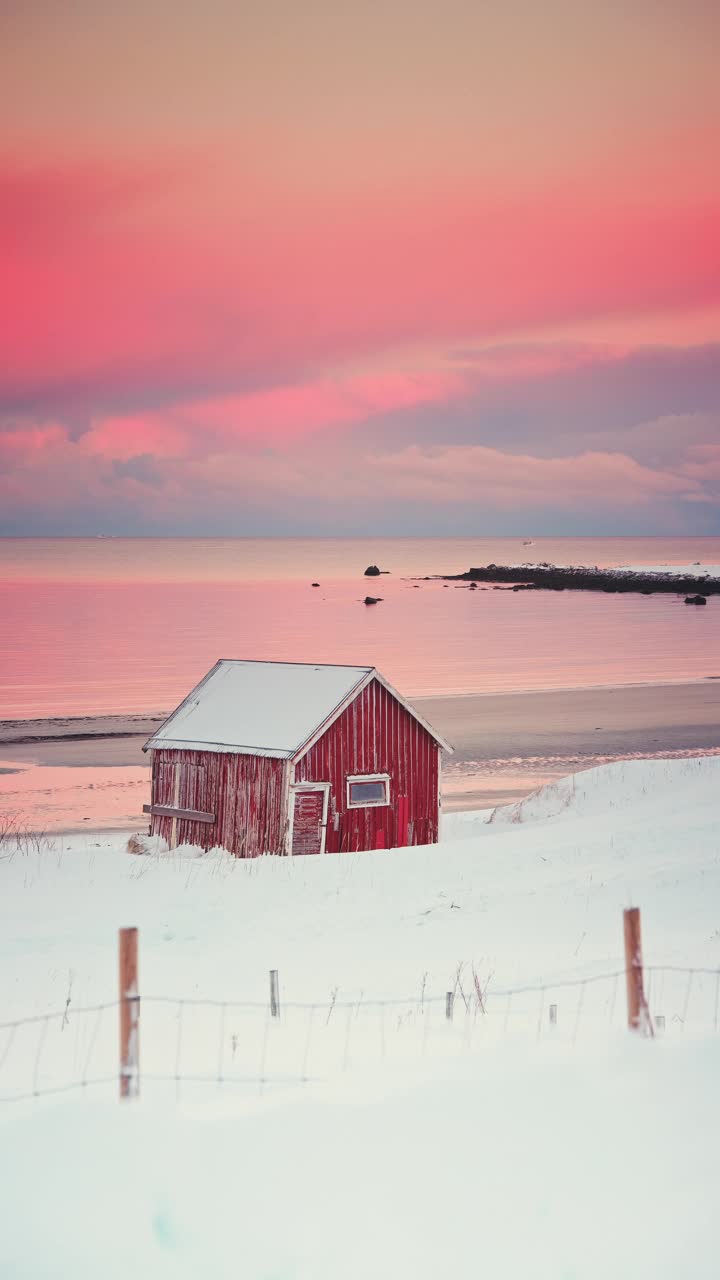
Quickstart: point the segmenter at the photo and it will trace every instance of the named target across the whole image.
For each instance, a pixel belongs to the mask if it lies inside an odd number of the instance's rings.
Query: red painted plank
[[[372,682],[367,691],[325,733],[296,767],[296,781],[329,781],[331,786],[326,849],[330,852],[374,848],[381,832],[386,844],[427,843],[437,840],[438,822],[437,783],[438,747],[431,735],[379,684]],[[391,806],[348,810],[346,806],[346,777],[363,771],[389,773]]]
[[[155,750],[152,771],[152,802],[154,806],[179,807],[215,813],[217,819],[211,824],[177,818],[177,843],[185,842],[205,848],[220,846],[240,856],[252,857],[267,853],[283,853],[286,816],[284,812],[284,784],[286,765],[285,761],[263,757],[197,751]],[[173,817],[152,815],[150,832],[171,840]],[[180,770],[179,795],[175,804],[175,768]]]

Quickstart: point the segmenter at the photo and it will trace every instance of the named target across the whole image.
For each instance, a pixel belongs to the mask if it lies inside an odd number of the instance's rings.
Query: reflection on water
[[[148,824],[142,813],[142,807],[149,799],[149,767],[119,767],[109,768],[46,766],[3,760],[0,770],[0,807],[6,819],[14,817],[21,828],[29,827],[36,831],[56,832],[81,829],[96,830],[115,830],[138,829]]]
[[[532,557],[575,563],[720,561],[720,539],[540,540],[530,549],[516,540],[161,540],[0,540],[3,572],[0,588],[0,718],[155,712],[171,709],[219,656],[375,665],[407,696],[696,679],[720,674],[720,599],[703,610],[686,608],[678,597],[468,590],[463,586],[413,582],[401,575],[461,569],[475,563]],[[372,593],[384,597],[374,608],[361,604],[370,581],[361,572],[373,560],[393,573],[372,581]]]

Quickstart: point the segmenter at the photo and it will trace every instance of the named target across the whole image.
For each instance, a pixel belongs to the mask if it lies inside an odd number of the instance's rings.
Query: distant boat
[[[535,545],[533,540],[524,540],[522,544],[522,545],[527,546]]]

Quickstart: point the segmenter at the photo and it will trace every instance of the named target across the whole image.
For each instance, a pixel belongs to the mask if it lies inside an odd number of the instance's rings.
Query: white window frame
[[[390,803],[390,775],[386,773],[372,773],[374,774],[351,775],[346,777],[346,805],[348,809],[355,809],[377,807],[388,807]],[[364,783],[371,783],[373,782],[382,782],[385,786],[385,796],[384,800],[360,801],[351,801],[351,784]]]

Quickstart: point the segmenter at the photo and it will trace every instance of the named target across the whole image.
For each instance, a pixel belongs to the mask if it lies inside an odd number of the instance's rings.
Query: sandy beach
[[[520,798],[547,780],[611,760],[720,752],[720,681],[708,680],[692,683],[528,692],[416,699],[417,708],[455,747],[454,755],[446,760],[443,776],[444,807],[447,811],[490,807]],[[142,822],[141,809],[146,798],[148,759],[141,747],[161,720],[137,715],[0,721],[0,804],[7,810],[38,813],[41,826],[131,827]]]
[[[640,752],[720,747],[720,679],[673,685],[645,685],[602,688],[526,692],[417,700],[418,707],[455,747],[455,761],[471,760],[486,761],[510,757],[528,758],[543,755],[622,755]]]
[[[550,779],[615,759],[693,754],[720,751],[720,681],[707,680],[694,683],[526,692],[418,700],[418,707],[456,749],[445,770],[444,806],[446,810],[478,808],[515,801]]]

